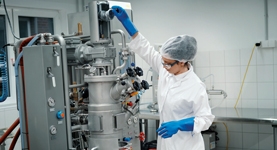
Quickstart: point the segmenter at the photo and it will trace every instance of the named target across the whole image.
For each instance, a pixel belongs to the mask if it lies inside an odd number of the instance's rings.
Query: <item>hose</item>
[[[20,135],[20,128],[19,128],[16,133],[14,137],[13,136],[12,144],[11,142],[10,146],[9,150],[13,150]]]
[[[16,85],[17,99],[19,108],[21,107],[19,106],[23,106],[26,104],[21,104],[20,91],[19,76],[18,69],[19,63],[23,55],[23,49],[17,57],[15,63],[15,69]],[[29,46],[33,45],[34,42],[39,38],[40,34],[38,34],[34,37],[30,37],[24,40],[20,45],[20,49],[22,49],[23,45],[25,45],[27,41],[28,42],[27,46]],[[22,110],[19,110],[19,117],[21,121],[20,125],[21,133],[23,130],[22,124],[23,122],[24,124],[23,117]],[[25,147],[24,141],[23,137],[25,136],[21,136],[21,145],[24,149]],[[24,70],[22,70],[23,74],[24,77]],[[23,64],[23,60],[21,63]],[[23,135],[22,133],[21,135]]]
[[[19,123],[19,121],[20,123],[19,118],[14,121],[14,122],[2,136],[0,139],[0,144],[2,144],[8,136],[14,129]]]
[[[9,94],[9,82],[8,73],[7,69],[8,71],[7,62],[7,55],[5,50],[3,49],[1,49],[2,54],[1,52],[0,57],[0,61],[2,80],[2,95],[0,97],[0,102],[4,102],[7,98]]]
[[[248,70],[249,67],[253,56],[254,51],[256,47],[256,45],[255,45],[252,50],[248,63],[246,69],[243,79],[240,89],[238,97],[236,101],[236,103],[234,107],[235,108],[236,108],[239,101],[240,100],[243,87],[245,80]]]

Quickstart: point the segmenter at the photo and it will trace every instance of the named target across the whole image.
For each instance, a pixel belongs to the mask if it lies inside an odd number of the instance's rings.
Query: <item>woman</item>
[[[196,150],[204,150],[204,143],[201,131],[207,130],[213,122],[214,116],[211,112],[205,86],[194,72],[193,67],[189,62],[193,60],[196,54],[197,48],[197,44],[195,38],[187,35],[176,36],[169,39],[165,42],[161,48],[160,53],[158,53],[142,35],[138,31],[129,18],[125,10],[119,6],[113,6],[112,9],[114,14],[123,25],[132,38],[132,40],[129,45],[129,48],[135,52],[151,66],[155,71],[159,73],[158,94],[158,102],[160,118],[160,126],[157,130],[158,134],[158,150],[181,150],[185,149]]]

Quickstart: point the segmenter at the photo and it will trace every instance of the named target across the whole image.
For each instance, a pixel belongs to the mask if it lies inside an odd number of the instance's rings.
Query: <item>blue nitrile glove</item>
[[[190,117],[192,118],[188,118],[181,120],[177,121],[173,121],[162,123],[160,128],[157,129],[158,135],[159,135],[163,138],[168,138],[173,137],[171,136],[175,134],[179,131],[177,130],[184,131],[193,131],[194,123],[194,118],[196,117]]]
[[[134,25],[133,24],[126,12],[122,7],[118,6],[112,6],[112,10],[114,14],[123,25],[129,34],[131,36],[132,36],[136,33],[138,32],[138,31]]]

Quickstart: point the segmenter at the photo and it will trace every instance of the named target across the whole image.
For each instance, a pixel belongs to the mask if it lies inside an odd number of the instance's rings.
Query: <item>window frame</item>
[[[15,77],[14,68],[12,63],[11,60],[14,60],[15,55],[14,57],[13,47],[9,47],[11,46],[7,47],[7,52],[8,56],[7,60],[10,62],[8,62],[9,78],[9,85],[10,95],[5,101],[5,102],[0,103],[0,107],[4,106],[15,105],[16,103],[16,92],[15,81]],[[11,31],[5,11],[3,7],[0,10],[0,15],[4,15],[5,17],[6,36],[7,40],[6,38],[7,43],[14,43],[14,39],[12,34]],[[12,24],[12,20],[13,22],[11,15],[12,17],[12,10],[8,8],[7,7],[7,12],[9,16],[9,17]],[[1,47],[2,49],[2,46]]]
[[[19,16],[32,17],[38,17],[53,18],[53,24],[54,34],[60,34],[62,31],[62,24],[67,20],[62,17],[62,16],[66,16],[65,14],[58,10],[43,9],[23,8],[12,7],[7,7],[7,12],[14,31],[14,33],[17,37],[21,36],[19,34]],[[15,61],[15,55],[12,47],[8,46],[10,47],[7,47],[8,54],[8,58],[6,59],[9,61],[8,65],[9,71],[9,75],[10,95],[4,102],[0,103],[0,108],[9,106],[12,107],[16,106],[16,88],[15,73],[13,64]],[[5,17],[6,31],[6,38],[7,43],[16,43],[18,40],[14,38],[8,22],[8,19],[6,15],[5,11],[3,7],[0,7],[0,15],[4,15]],[[23,39],[25,38],[21,38],[21,40]]]

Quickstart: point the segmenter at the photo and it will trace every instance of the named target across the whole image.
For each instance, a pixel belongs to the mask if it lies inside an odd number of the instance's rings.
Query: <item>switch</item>
[[[59,119],[63,119],[65,115],[64,114],[62,111],[58,111],[56,115],[57,118]]]

